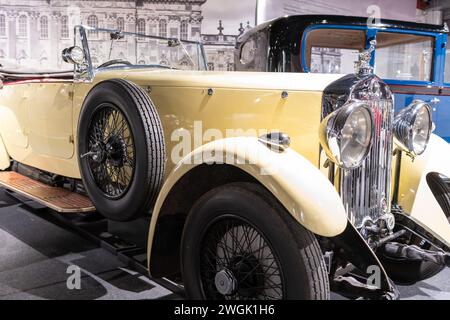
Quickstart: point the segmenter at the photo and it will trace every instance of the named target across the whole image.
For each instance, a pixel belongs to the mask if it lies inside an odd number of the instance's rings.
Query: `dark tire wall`
[[[426,179],[429,186],[437,201],[444,212],[450,224],[450,178],[446,177],[441,177],[439,173],[435,172],[427,173]]]
[[[329,299],[329,283],[328,276],[320,247],[314,235],[299,224],[273,197],[268,191],[258,184],[241,182],[243,183],[231,183],[214,189],[208,192],[197,201],[189,213],[183,232],[181,249],[182,273],[188,297],[192,299],[204,299],[202,289],[199,271],[199,252],[204,232],[209,223],[226,211],[242,218],[258,227],[272,246],[279,259],[284,277],[285,299]]]
[[[155,107],[149,97],[140,87],[128,81],[120,79],[112,79],[97,84],[89,93],[84,102],[78,125],[78,158],[82,178],[87,192],[98,211],[109,219],[119,221],[127,221],[135,219],[150,212],[163,182],[165,168],[166,154],[162,125]],[[105,196],[101,190],[97,187],[93,178],[86,158],[82,159],[80,155],[89,151],[87,138],[89,134],[88,129],[91,118],[100,105],[106,102],[112,104],[121,111],[127,120],[133,136],[135,151],[135,166],[133,178],[128,189],[124,195],[118,199],[111,199]]]

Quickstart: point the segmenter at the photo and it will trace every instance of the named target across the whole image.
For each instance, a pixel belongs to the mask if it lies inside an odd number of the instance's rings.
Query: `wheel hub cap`
[[[102,163],[106,157],[104,149],[104,146],[99,143],[96,143],[88,154],[91,156],[92,160],[96,162],[97,163]]]
[[[108,159],[113,166],[117,166],[118,167],[123,166],[124,160],[126,156],[126,145],[122,137],[118,136],[114,136],[109,138],[107,143],[105,147],[105,149]]]
[[[215,277],[215,284],[216,288],[220,294],[225,295],[230,295],[234,293],[236,289],[237,283],[236,279],[231,271],[230,271],[226,269],[223,269],[217,273]]]

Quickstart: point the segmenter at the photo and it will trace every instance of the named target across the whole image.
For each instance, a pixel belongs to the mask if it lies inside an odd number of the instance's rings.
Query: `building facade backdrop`
[[[236,35],[223,33],[222,21],[219,21],[218,30],[218,34],[202,34],[202,43],[204,43],[205,51],[207,58],[208,70],[225,71],[235,71],[234,52],[237,38],[250,28],[251,30],[250,21],[245,28],[241,22]]]
[[[251,27],[249,22],[238,25],[230,32],[224,32],[221,22],[215,21],[217,33],[202,34],[203,15],[202,8],[208,0],[44,0],[0,0],[0,62],[4,68],[67,69],[69,65],[62,63],[61,50],[74,44],[74,25],[81,24],[155,35],[173,37],[204,42],[209,70],[234,70],[234,49],[237,37]],[[378,0],[362,1],[355,5],[353,0],[258,0],[258,11],[264,19],[286,14],[309,14],[314,13],[355,14],[364,15],[372,3],[380,6],[382,17],[395,18],[424,22],[439,23],[444,15],[444,20],[450,19],[449,0],[421,0],[417,2],[413,0],[401,0],[393,3],[388,0]],[[152,41],[141,41],[138,48],[133,49],[133,45],[124,40],[117,43],[118,58],[134,58],[136,63],[149,64],[163,63],[168,52],[152,50]],[[340,50],[315,48],[313,54],[315,71],[340,72],[343,59]],[[101,52],[107,51],[107,39],[96,38],[93,42],[92,54],[102,62]],[[419,7],[418,2],[424,3],[424,7]],[[392,8],[388,11],[386,3]],[[393,16],[396,12],[402,16]],[[234,6],[227,3],[228,8]],[[237,5],[235,11],[240,12]],[[216,0],[219,7],[220,1]]]
[[[64,0],[0,0],[0,60],[4,68],[67,69],[61,58],[61,50],[74,44],[74,34],[73,29],[75,25],[82,24],[94,27],[100,27],[167,37],[179,38],[183,40],[205,41],[205,50],[210,61],[209,70],[229,70],[234,69],[233,57],[232,53],[236,38],[243,29],[236,26],[236,35],[223,35],[223,28],[219,26],[217,34],[202,35],[202,6],[207,0],[122,0],[116,1],[94,0],[78,0],[74,1]],[[137,53],[135,58],[137,63],[159,63],[164,61],[164,56],[156,56]],[[124,42],[117,45],[123,47],[123,51],[119,55],[124,57],[128,56],[127,46]],[[96,51],[101,51],[100,47],[92,48],[94,56]]]

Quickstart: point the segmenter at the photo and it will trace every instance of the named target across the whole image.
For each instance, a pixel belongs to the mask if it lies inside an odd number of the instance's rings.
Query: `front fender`
[[[320,171],[301,155],[291,149],[287,149],[281,152],[273,151],[256,138],[241,137],[219,140],[206,144],[195,150],[178,163],[166,179],[155,205],[151,220],[148,242],[149,263],[155,229],[161,209],[167,196],[176,183],[187,173],[195,167],[201,164],[224,163],[235,166],[251,175],[270,191],[299,223],[312,232],[319,235],[329,237],[338,235],[345,230],[347,222],[347,216],[340,197],[334,187]]]
[[[426,175],[431,172],[435,172],[443,174],[450,178],[450,145],[445,141],[439,137],[433,134],[430,139],[429,144],[425,152],[413,161],[406,155],[402,155],[398,195],[399,203],[407,214],[418,224],[448,246],[450,246],[450,225],[445,214],[433,194],[426,180]]]

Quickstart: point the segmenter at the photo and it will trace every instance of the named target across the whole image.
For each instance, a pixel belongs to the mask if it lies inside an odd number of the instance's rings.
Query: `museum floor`
[[[59,224],[54,223],[43,218],[36,212],[5,194],[4,190],[0,188],[0,299],[140,299],[181,299],[182,297],[144,275],[129,268],[112,253]],[[450,269],[447,269],[430,279],[407,287],[399,287],[403,299],[450,299]],[[80,289],[68,289],[67,280],[71,273],[67,273],[69,265],[77,265],[81,271]],[[334,299],[340,299],[338,295],[333,295]]]

